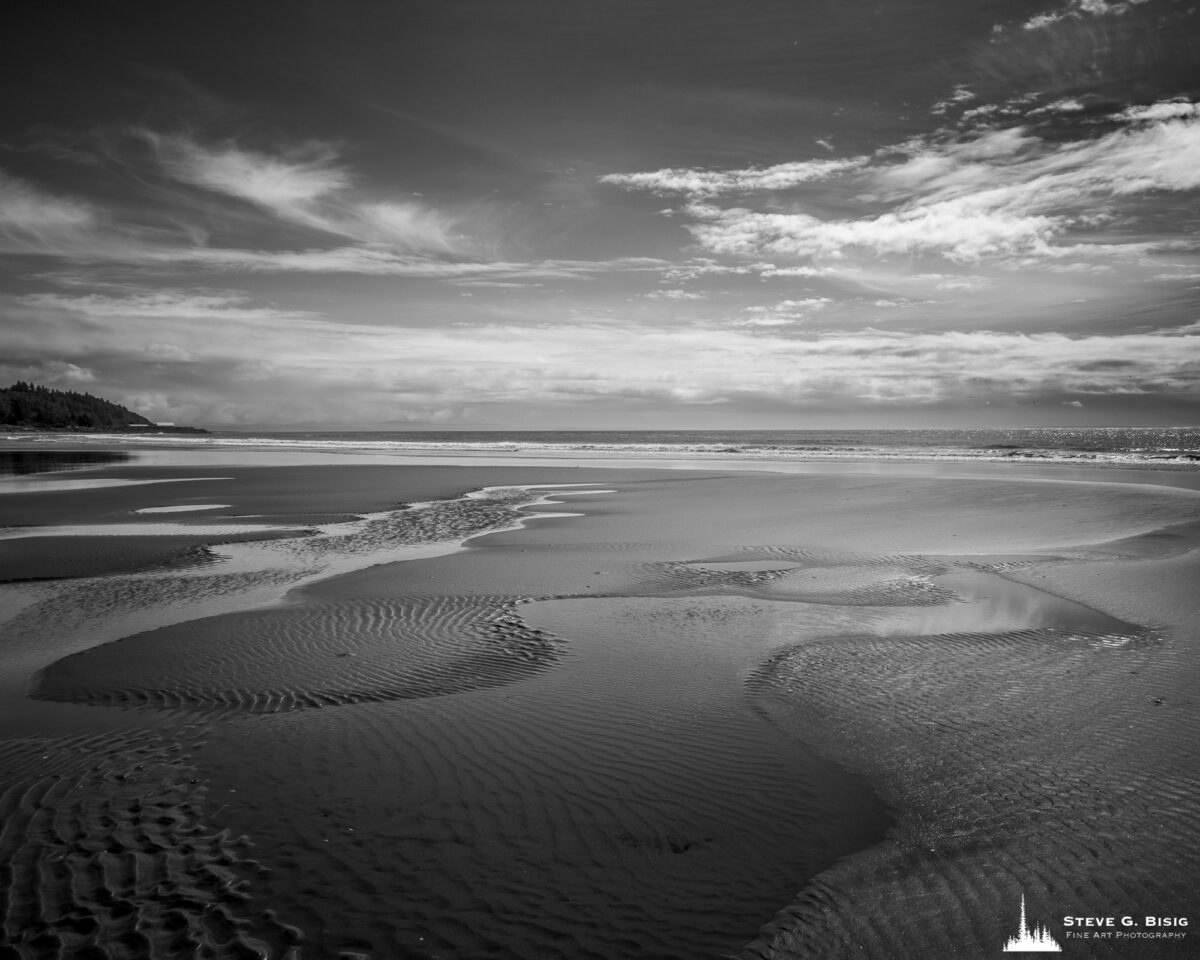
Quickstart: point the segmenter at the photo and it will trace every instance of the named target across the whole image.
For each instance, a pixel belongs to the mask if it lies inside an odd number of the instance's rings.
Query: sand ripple
[[[222,782],[237,786],[237,827],[274,852],[275,876],[264,881],[269,901],[311,934],[316,957],[336,957],[340,950],[358,949],[377,957],[569,960],[691,960],[737,949],[806,878],[882,832],[882,813],[868,792],[746,709],[739,677],[750,659],[743,645],[727,641],[774,621],[773,606],[740,599],[581,598],[541,601],[520,607],[528,622],[572,642],[561,666],[511,686],[453,698],[432,698],[260,718],[248,745],[244,725],[225,725],[208,757],[216,794]]]
[[[301,938],[300,931],[250,910],[247,887],[257,865],[247,857],[242,840],[206,826],[202,817],[203,791],[181,746],[145,733],[87,737],[18,739],[0,742],[0,910],[0,924],[7,957],[35,960],[66,958],[263,958],[282,955],[282,947]]]
[[[1160,739],[1163,759],[1178,758],[1186,699],[1158,688],[1174,640],[997,577],[1064,557],[945,558],[753,547],[699,559],[644,562],[726,548],[696,545],[572,562],[583,590],[602,583],[606,595],[523,602],[517,596],[336,596],[177,623],[120,618],[193,599],[216,603],[222,583],[246,592],[264,575],[284,584],[339,567],[397,558],[396,546],[458,539],[518,522],[527,491],[499,491],[407,510],[248,549],[253,556],[294,564],[293,571],[110,579],[68,589],[21,614],[14,648],[44,649],[62,624],[74,646],[90,635],[91,649],[57,660],[36,676],[36,697],[89,704],[260,715],[253,722],[218,722],[205,768],[228,822],[269,848],[276,875],[255,877],[254,894],[312,933],[303,956],[524,958],[700,957],[735,948],[814,874],[802,893],[739,955],[745,958],[952,958],[997,956],[1023,891],[1035,916],[1185,913],[1200,870],[1193,825],[1200,816],[1200,784],[1185,766],[1140,757]],[[25,957],[302,956],[286,944],[301,935],[245,901],[249,863],[237,842],[206,827],[187,759],[164,743],[75,739],[0,742],[4,931]],[[897,819],[881,843],[882,813],[858,782],[810,756],[805,743],[877,787]],[[1122,543],[1121,557],[1178,549],[1173,541],[1143,538]],[[508,564],[508,554],[477,550],[478,566]],[[570,564],[538,555],[547,576]],[[1161,955],[1153,945],[1138,945],[1140,959]],[[504,580],[496,595],[526,592]],[[1121,955],[1098,943],[1089,956]]]
[[[813,882],[741,956],[748,958],[819,958],[981,957],[995,955],[1014,928],[1019,895],[1026,893],[1032,914],[1050,922],[1066,915],[1186,914],[1200,866],[1200,854],[1189,838],[1200,815],[1200,783],[1181,771],[1148,764],[1134,741],[1149,723],[1165,745],[1176,742],[1175,724],[1151,668],[1171,647],[1170,638],[1132,627],[1126,632],[1099,633],[1053,628],[1002,633],[905,636],[826,636],[780,651],[752,675],[746,687],[761,714],[804,737],[871,779],[900,815],[887,841],[851,857]],[[1138,956],[1180,956],[1178,945],[1138,943]],[[1087,956],[1124,956],[1130,944],[1093,943]]]
[[[208,617],[143,633],[64,658],[42,670],[32,692],[37,698],[114,706],[168,708],[213,708],[263,713],[340,704],[437,696],[508,683],[535,673],[554,660],[560,643],[550,634],[527,627],[516,611],[517,598],[437,598],[386,601],[364,600],[296,605]]]

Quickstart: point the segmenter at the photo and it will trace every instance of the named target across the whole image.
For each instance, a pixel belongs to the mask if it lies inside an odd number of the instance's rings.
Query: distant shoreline
[[[55,434],[107,436],[112,435],[128,436],[170,434],[203,435],[211,435],[212,431],[202,428],[185,426],[181,427],[140,427],[123,430],[115,430],[110,428],[62,427],[33,426],[24,424],[0,424],[0,432],[12,432],[34,434]]]
[[[1011,464],[1187,473],[1200,472],[1200,440],[1191,428],[1115,428],[1096,435],[1062,437],[1041,430],[749,431],[523,431],[453,435],[410,432],[345,434],[235,435],[202,431],[197,428],[162,428],[119,431],[28,430],[0,432],[0,444],[69,443],[125,449],[211,450],[333,457],[427,458],[436,463],[457,457],[480,464],[492,459],[526,463],[532,460],[586,464],[624,459],[642,466],[648,462],[685,464],[703,469],[737,463],[770,470],[782,465],[851,463],[926,464]]]

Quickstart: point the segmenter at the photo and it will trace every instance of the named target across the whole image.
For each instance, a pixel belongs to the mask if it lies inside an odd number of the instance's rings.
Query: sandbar
[[[1196,622],[1200,496],[1193,474],[999,464],[819,464],[775,470],[761,464],[673,463],[278,460],[206,449],[90,471],[122,485],[0,496],[0,523],[10,529],[108,530],[109,536],[40,536],[50,580],[0,586],[4,665],[0,681],[1,852],[10,863],[3,933],[21,958],[137,940],[163,956],[259,951],[262,956],[898,958],[994,956],[1013,932],[1019,903],[1058,936],[1064,915],[1186,916],[1200,881]],[[138,535],[147,508],[181,515],[167,553]],[[1139,942],[1139,957],[1187,956],[1187,939]],[[206,535],[239,524],[280,529],[265,541]],[[1088,956],[1118,956],[1121,944],[1096,942]],[[144,484],[195,475],[199,464],[214,480]],[[129,540],[119,556],[102,543]]]

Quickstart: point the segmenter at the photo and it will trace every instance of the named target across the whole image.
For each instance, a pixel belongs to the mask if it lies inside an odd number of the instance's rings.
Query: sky
[[[1200,411],[1200,11],[1189,0],[210,0],[35,5],[0,40],[6,105],[0,120],[0,386],[19,379],[103,396],[155,419],[226,429],[715,429],[1198,424]]]

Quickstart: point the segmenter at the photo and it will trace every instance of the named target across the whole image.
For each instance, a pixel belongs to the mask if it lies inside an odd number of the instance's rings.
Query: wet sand
[[[1063,915],[1188,916],[1200,878],[1193,828],[1200,812],[1195,591],[1200,498],[1194,490],[1103,471],[936,470],[749,472],[475,465],[244,466],[214,453],[210,479],[0,496],[0,525],[179,525],[155,548],[151,536],[38,536],[39,561],[57,580],[1,586],[0,794],[4,940],[13,956],[582,958],[994,957],[1015,930],[1019,902],[1078,956],[1191,956],[1195,942],[1065,942]],[[203,477],[192,463],[106,466],[95,477],[136,480]],[[246,542],[237,525],[302,527],[303,534]],[[525,491],[526,484],[592,484]],[[177,562],[199,548],[205,563]]]

